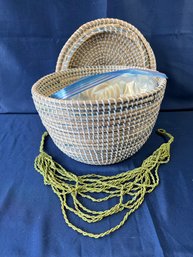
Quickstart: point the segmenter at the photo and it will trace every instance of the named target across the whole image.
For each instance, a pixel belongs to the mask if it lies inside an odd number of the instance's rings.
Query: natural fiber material
[[[156,69],[156,63],[154,54],[149,44],[139,30],[132,25],[124,21],[110,18],[106,18],[104,19],[98,19],[87,23],[81,26],[68,40],[61,51],[57,62],[56,71],[60,71],[73,68],[77,68],[97,66],[110,65],[139,66],[143,68]]]
[[[174,139],[172,135],[168,133],[164,130],[160,129],[157,133],[169,138],[168,142],[163,144],[150,156],[145,160],[143,162],[141,166],[130,171],[124,172],[114,176],[102,176],[94,174],[79,176],[65,170],[63,167],[53,160],[51,156],[44,151],[44,142],[45,138],[48,134],[46,131],[43,135],[40,147],[40,154],[35,160],[35,169],[43,175],[44,179],[44,183],[50,185],[55,193],[57,194],[61,202],[61,206],[64,218],[66,222],[71,228],[84,235],[95,238],[99,238],[109,234],[115,231],[124,225],[130,214],[134,212],[143,203],[145,194],[152,192],[159,183],[158,169],[161,164],[166,163],[170,160],[170,146]],[[127,212],[119,224],[111,228],[104,232],[97,234],[87,232],[77,227],[70,222],[67,216],[67,211],[71,211],[85,221],[89,223],[96,223],[104,218],[124,210],[125,208]],[[80,201],[81,196],[97,203],[117,197],[119,202],[110,209],[103,211],[96,211],[86,208]],[[67,202],[67,196],[73,198],[73,205],[71,208]],[[91,194],[95,194],[99,193],[103,193],[107,196],[100,198],[97,198]]]
[[[54,142],[60,150],[75,160],[89,164],[102,165],[117,163],[127,158],[137,152],[146,141],[151,133],[157,117],[164,94],[166,85],[166,79],[160,77],[157,81],[158,85],[154,90],[131,97],[122,97],[117,99],[84,101],[54,99],[48,96],[83,76],[111,71],[126,68],[125,66],[101,66],[95,67],[75,69],[71,69],[61,72],[51,74],[41,79],[33,86],[32,91],[33,99],[37,110],[43,123]]]
[[[117,19],[99,19],[85,24],[78,29],[70,38],[64,46],[59,56],[57,63],[56,72],[45,77],[35,83],[32,89],[32,95],[37,110],[43,123],[54,142],[60,150],[75,160],[89,164],[98,165],[104,165],[116,163],[121,161],[136,153],[146,141],[151,133],[157,117],[164,94],[166,85],[166,79],[158,79],[158,86],[149,92],[130,97],[123,97],[116,99],[78,101],[53,99],[49,97],[53,93],[70,84],[82,77],[132,67],[156,70],[156,61],[152,50],[149,44],[143,36],[135,27],[128,23]]]

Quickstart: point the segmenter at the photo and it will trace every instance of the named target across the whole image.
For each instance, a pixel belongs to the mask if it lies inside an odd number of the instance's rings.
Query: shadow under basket
[[[157,118],[162,100],[164,95],[166,84],[166,79],[162,78],[157,78],[158,85],[154,90],[132,97],[123,97],[118,99],[102,100],[78,101],[70,100],[56,99],[48,97],[53,93],[77,80],[82,77],[90,75],[128,68],[128,66],[94,66],[92,67],[72,68],[45,76],[35,83],[32,88],[32,96],[37,110],[43,123],[54,142],[60,150],[75,160],[88,164],[101,165],[113,164],[122,161],[136,153],[146,141],[151,133]]]

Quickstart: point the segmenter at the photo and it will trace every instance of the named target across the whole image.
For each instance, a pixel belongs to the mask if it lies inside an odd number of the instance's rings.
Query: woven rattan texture
[[[33,100],[44,125],[55,143],[59,149],[72,158],[81,162],[97,165],[103,165],[117,163],[127,158],[137,152],[146,141],[150,134],[156,121],[157,117],[164,94],[166,83],[166,79],[158,79],[158,86],[153,90],[148,93],[139,95],[135,97],[122,98],[99,101],[83,101],[61,100],[50,98],[49,95],[83,76],[116,70],[126,68],[121,66],[99,66],[101,67],[76,68],[56,73],[51,74],[36,82],[32,89]]]
[[[100,19],[89,22],[80,27],[68,40],[61,51],[57,62],[56,71],[59,71],[71,68],[82,67],[87,67],[105,65],[118,65],[135,66],[153,69],[156,69],[156,61],[152,50],[149,44],[144,37],[135,27],[128,23],[117,19],[110,19]]]

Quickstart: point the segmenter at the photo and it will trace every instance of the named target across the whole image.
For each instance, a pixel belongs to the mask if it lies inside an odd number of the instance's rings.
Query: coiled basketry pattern
[[[120,66],[98,66],[100,67],[76,68],[48,75],[35,83],[32,89],[32,94],[35,105],[43,123],[53,140],[60,150],[75,160],[89,164],[102,165],[117,163],[127,158],[137,152],[146,141],[150,134],[156,121],[164,94],[166,83],[166,79],[157,79],[158,85],[154,90],[134,97],[94,101],[83,101],[63,100],[50,98],[49,95],[80,78],[87,75],[91,75],[120,69],[129,68]]]
[[[140,31],[130,24],[124,21],[117,19],[107,18],[105,19],[98,19],[87,23],[83,25],[71,36],[62,49],[58,58],[56,67],[56,71],[60,71],[72,68],[111,65],[133,66],[144,67],[152,69],[156,69],[156,62],[154,54],[149,44]]]

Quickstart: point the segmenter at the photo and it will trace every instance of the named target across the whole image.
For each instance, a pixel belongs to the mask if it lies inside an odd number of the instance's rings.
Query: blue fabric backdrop
[[[100,239],[94,239],[83,236],[74,231],[65,224],[62,214],[59,200],[49,186],[44,186],[42,176],[34,170],[33,165],[34,159],[37,155],[41,136],[44,129],[38,115],[20,114],[9,114],[0,115],[0,142],[0,171],[0,257],[140,257],[193,257],[193,206],[192,202],[193,196],[193,174],[192,170],[193,164],[192,152],[193,140],[192,133],[193,129],[192,112],[165,112],[160,114],[156,127],[163,127],[174,134],[176,139],[172,147],[172,157],[170,162],[160,167],[160,185],[150,194],[146,195],[145,201],[137,211],[132,214],[124,226],[119,230],[110,235]],[[49,138],[45,149],[61,164],[68,170],[80,174],[92,173],[105,174],[113,174],[135,168],[164,141],[153,132],[150,138],[143,148],[133,157],[121,163],[105,167],[97,167],[79,163],[70,159],[59,151]],[[118,223],[124,213],[106,219],[96,225],[89,225],[74,216],[70,216],[71,221],[86,230],[94,232],[101,232]],[[107,208],[108,204],[102,207]]]
[[[193,9],[193,1],[189,0],[147,0],[42,0],[38,1],[26,0],[0,0],[0,257],[146,257],[193,257],[193,136]],[[150,43],[155,53],[159,71],[165,72],[169,77],[167,89],[162,108],[165,112],[160,113],[156,126],[165,128],[175,136],[175,142],[172,147],[172,157],[170,163],[160,168],[160,184],[157,189],[147,196],[142,206],[135,212],[121,229],[113,234],[98,240],[85,237],[75,232],[66,225],[63,219],[58,198],[49,187],[44,187],[42,177],[33,169],[33,162],[38,152],[41,135],[44,129],[36,112],[31,97],[31,86],[40,77],[54,71],[57,57],[63,45],[69,37],[79,26],[88,21],[103,17],[112,17],[122,19],[135,25],[145,36]],[[102,174],[113,174],[135,168],[164,141],[153,132],[149,140],[141,150],[131,158],[121,163],[105,167],[90,166],[73,161],[58,150],[51,140],[48,140],[47,149],[50,154],[68,170],[80,174],[94,172]],[[71,216],[75,223],[81,227],[96,232],[109,227],[121,220],[121,214],[104,220],[101,226],[90,226]]]
[[[162,108],[165,109],[193,109],[193,74],[192,70],[193,64],[193,4],[191,0],[173,0],[169,1],[163,0],[150,0],[146,1],[142,0],[55,0],[42,0],[38,1],[24,0],[0,0],[0,52],[1,56],[0,61],[0,83],[1,87],[0,96],[0,112],[4,113],[11,112],[35,112],[34,106],[31,99],[30,88],[35,81],[42,76],[54,71],[57,57],[62,46],[73,32],[81,25],[86,22],[97,18],[106,17],[113,17],[125,20],[136,26],[145,36],[150,43],[156,55],[159,70],[166,73],[169,77],[166,95]]]

